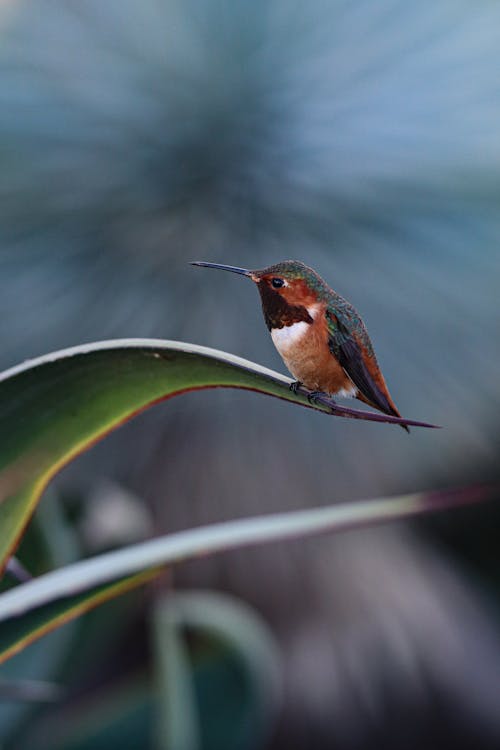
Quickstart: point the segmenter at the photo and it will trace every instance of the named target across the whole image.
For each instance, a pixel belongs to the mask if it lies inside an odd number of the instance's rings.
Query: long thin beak
[[[252,277],[252,272],[249,270],[237,267],[226,265],[214,263],[198,261],[194,261],[196,262],[191,262],[191,265],[212,268],[223,270],[235,273],[249,277]]]

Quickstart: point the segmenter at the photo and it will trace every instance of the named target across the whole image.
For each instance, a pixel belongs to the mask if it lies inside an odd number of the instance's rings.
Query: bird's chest
[[[335,393],[346,387],[349,383],[345,373],[331,353],[328,346],[328,338],[326,328],[316,320],[311,324],[301,321],[289,326],[272,329],[271,334],[273,341],[285,364],[294,377],[310,389]]]
[[[298,354],[303,347],[307,345],[307,339],[311,336],[313,325],[302,321],[280,328],[275,328],[271,330],[271,336],[274,344],[280,355],[284,358],[294,357],[294,353]]]
[[[325,355],[329,354],[326,340],[319,330],[319,326],[315,323],[310,324],[302,321],[282,328],[276,328],[271,331],[273,342],[289,370],[295,377],[303,382],[312,384],[316,382],[318,373]]]

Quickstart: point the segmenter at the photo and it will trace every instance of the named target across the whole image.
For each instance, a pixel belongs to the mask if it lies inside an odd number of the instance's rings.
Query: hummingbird
[[[259,270],[252,270],[215,263],[196,261],[192,265],[219,269],[246,276],[256,284],[260,294],[265,322],[275,345],[287,368],[296,380],[290,387],[295,391],[302,385],[310,391],[309,397],[312,402],[320,393],[330,396],[353,397],[388,415],[401,417],[389,393],[364,322],[352,304],[327,285],[317,272],[300,261],[286,260]],[[400,426],[409,431],[406,425]]]

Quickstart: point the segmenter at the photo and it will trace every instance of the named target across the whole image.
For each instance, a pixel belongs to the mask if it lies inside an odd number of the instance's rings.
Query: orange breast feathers
[[[302,321],[280,328],[275,328],[271,332],[272,339],[286,366],[293,376],[311,390],[317,390],[332,394],[351,395],[356,395],[357,390],[336,359],[332,354],[328,345],[328,332],[325,315],[325,305],[316,303],[307,307],[309,313],[313,320],[312,324]]]

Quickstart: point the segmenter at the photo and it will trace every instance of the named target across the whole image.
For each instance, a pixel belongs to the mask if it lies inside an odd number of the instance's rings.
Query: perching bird
[[[299,261],[287,260],[256,271],[216,263],[193,262],[193,265],[216,268],[244,275],[252,279],[258,286],[265,320],[273,341],[286,366],[296,379],[295,388],[303,384],[310,392],[311,401],[317,393],[354,397],[388,415],[401,417],[390,395],[376,358],[374,350],[364,323],[354,307],[345,299],[329,287],[316,271]]]

